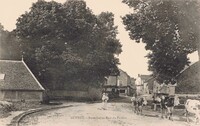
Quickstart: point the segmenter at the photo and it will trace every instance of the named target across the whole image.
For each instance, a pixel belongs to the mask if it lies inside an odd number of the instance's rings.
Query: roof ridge
[[[151,74],[139,74],[142,76],[151,76]]]
[[[0,62],[23,62],[20,60],[0,60]]]
[[[32,72],[28,67],[24,61],[22,59],[21,63],[22,62],[30,73],[32,77],[33,77],[39,86],[42,90],[45,90],[38,80],[37,79]]]
[[[119,71],[121,71],[131,78],[131,76],[125,71],[119,68]]]
[[[200,62],[200,61],[196,61],[196,62],[191,63],[189,66],[185,66],[185,67],[182,71],[178,72],[180,73],[175,76],[177,77],[182,73],[188,69],[192,67],[190,66],[192,66],[198,63],[199,62]]]

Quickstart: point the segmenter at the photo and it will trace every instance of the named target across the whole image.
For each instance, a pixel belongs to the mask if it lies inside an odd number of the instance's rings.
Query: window
[[[120,93],[125,93],[125,90],[120,90]]]
[[[4,80],[5,76],[5,74],[0,74],[0,80]]]

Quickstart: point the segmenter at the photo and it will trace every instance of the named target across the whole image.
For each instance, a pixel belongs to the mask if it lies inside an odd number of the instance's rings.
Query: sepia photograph
[[[162,126],[200,126],[200,5],[200,0],[0,0],[0,126]]]

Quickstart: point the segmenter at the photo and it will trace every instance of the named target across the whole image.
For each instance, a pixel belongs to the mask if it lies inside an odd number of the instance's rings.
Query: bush
[[[88,93],[89,98],[93,101],[96,101],[101,99],[102,92],[101,89],[93,88],[89,88]]]
[[[14,103],[13,101],[13,105],[16,111],[17,109],[18,111],[31,109],[41,107],[41,103],[37,101],[23,101],[25,102],[19,101],[15,101]]]
[[[2,115],[9,112],[16,110],[16,109],[13,104],[13,103],[5,101],[0,101],[0,112]]]

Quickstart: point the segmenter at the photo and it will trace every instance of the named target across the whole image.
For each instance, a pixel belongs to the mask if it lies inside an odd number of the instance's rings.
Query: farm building
[[[174,95],[175,93],[175,89],[177,85],[178,84],[174,84],[168,83],[169,84],[162,83],[162,84],[157,82],[155,78],[156,77],[151,77],[150,79],[146,81],[147,85],[148,85],[149,93],[152,94],[156,94],[160,93],[163,94]]]
[[[42,101],[43,97],[43,93],[44,89],[42,86],[35,77],[23,60],[21,61],[4,60],[0,60],[0,100],[13,101],[19,101],[23,100],[28,101]]]
[[[158,93],[170,95],[174,95],[175,93],[176,84],[172,84],[168,83],[170,84],[166,84],[164,83],[160,84],[156,81],[154,81],[153,86],[153,92],[154,94]]]
[[[120,70],[120,75],[118,76],[118,80],[117,87],[118,85],[119,94],[124,95],[132,95],[133,91],[133,89],[131,85],[131,79],[129,75],[124,71],[120,69],[119,72]]]
[[[137,95],[149,94],[149,92],[147,80],[148,80],[152,77],[149,75],[142,75],[138,74],[138,78],[137,76],[135,83],[137,92]]]
[[[177,76],[176,81],[177,79],[177,84],[176,93],[179,94],[200,94],[200,65],[199,61],[195,63],[185,69]]]
[[[124,71],[120,69],[119,72],[120,72],[119,75],[111,76],[108,77],[106,83],[104,85],[104,89],[109,92],[115,92],[120,94],[118,95],[133,95],[134,91],[135,93],[134,81],[135,81],[133,78],[131,82],[131,77]]]
[[[157,81],[155,81],[155,77],[153,77],[149,78],[146,82],[149,90],[149,94],[154,94],[152,93],[156,91],[153,91],[157,88],[155,88],[156,84],[154,87],[154,83]]]

